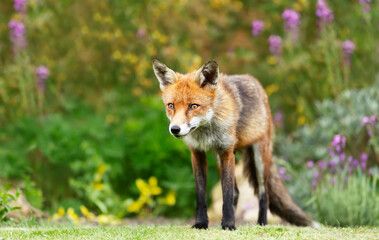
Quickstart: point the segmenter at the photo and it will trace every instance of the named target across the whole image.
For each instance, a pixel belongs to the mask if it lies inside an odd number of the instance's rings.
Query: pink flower
[[[256,36],[260,35],[264,28],[264,22],[261,20],[255,20],[251,23],[252,29],[252,33],[255,37]]]

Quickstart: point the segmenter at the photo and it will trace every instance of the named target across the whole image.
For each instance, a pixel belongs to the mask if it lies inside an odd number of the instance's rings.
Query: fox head
[[[219,78],[219,70],[217,62],[211,61],[205,64],[198,70],[192,73],[184,74],[176,73],[165,65],[157,60],[153,60],[153,66],[154,72],[159,82],[163,101],[166,107],[166,114],[170,121],[169,131],[175,138],[182,138],[194,131],[199,127],[210,122],[213,116],[214,112],[212,108],[216,94],[216,91]]]

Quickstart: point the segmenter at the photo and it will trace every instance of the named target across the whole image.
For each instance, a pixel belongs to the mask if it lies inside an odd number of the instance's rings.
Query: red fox
[[[267,206],[273,212],[290,223],[300,226],[309,226],[318,227],[317,223],[307,216],[292,200],[281,180],[272,161],[272,143],[273,127],[267,95],[258,80],[248,75],[234,75],[230,76],[219,73],[219,68],[216,61],[209,61],[198,70],[191,73],[183,74],[175,72],[159,61],[154,59],[153,64],[154,73],[159,81],[163,101],[166,107],[166,113],[170,122],[169,131],[174,137],[183,139],[190,149],[192,166],[196,184],[196,219],[193,228],[202,229],[208,229],[208,222],[206,196],[207,169],[206,152],[212,149],[216,152],[217,163],[221,177],[223,200],[222,221],[221,225],[223,229],[235,230],[235,210],[237,206],[239,192],[235,180],[235,151],[241,151],[244,163],[244,170],[259,199],[258,225],[267,225]]]

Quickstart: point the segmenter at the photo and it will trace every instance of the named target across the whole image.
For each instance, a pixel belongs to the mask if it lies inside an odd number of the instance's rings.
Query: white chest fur
[[[234,144],[234,139],[232,135],[228,132],[229,127],[228,124],[218,122],[217,120],[214,120],[209,123],[205,125],[200,127],[185,137],[184,138],[185,143],[190,147],[194,149],[203,151],[207,151],[211,149],[227,149]]]

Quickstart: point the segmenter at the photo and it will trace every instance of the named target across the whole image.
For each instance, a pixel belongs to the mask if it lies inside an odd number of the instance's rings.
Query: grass
[[[378,239],[379,233],[379,228],[366,227],[346,228],[338,228],[324,227],[317,229],[277,225],[271,225],[263,227],[254,225],[239,226],[236,231],[225,231],[218,227],[212,227],[207,230],[196,230],[187,225],[127,225],[119,227],[109,226],[77,226],[66,224],[39,223],[33,224],[10,224],[0,227],[0,240],[11,239],[192,239],[275,239],[371,239]]]

